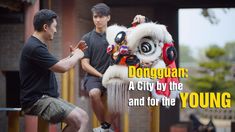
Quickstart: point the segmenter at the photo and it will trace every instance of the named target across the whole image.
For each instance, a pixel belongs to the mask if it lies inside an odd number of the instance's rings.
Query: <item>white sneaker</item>
[[[110,132],[109,129],[104,129],[100,127],[102,126],[95,128],[94,127],[93,132]]]
[[[95,128],[94,127],[93,132],[114,132],[111,128],[107,129],[104,129],[100,127],[102,126]]]

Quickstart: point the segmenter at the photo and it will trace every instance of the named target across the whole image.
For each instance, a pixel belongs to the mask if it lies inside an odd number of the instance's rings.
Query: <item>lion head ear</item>
[[[109,44],[114,44],[115,42],[115,38],[117,34],[121,31],[122,31],[126,32],[127,28],[123,26],[120,26],[116,24],[114,25],[112,25],[107,28],[106,33],[106,38]]]
[[[172,37],[168,31],[167,30],[165,25],[161,25],[163,36],[163,42],[166,43],[172,43],[173,41]]]

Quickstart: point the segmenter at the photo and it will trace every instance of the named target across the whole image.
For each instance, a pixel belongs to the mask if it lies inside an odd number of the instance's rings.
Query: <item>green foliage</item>
[[[235,46],[234,44],[226,46],[225,47],[224,49],[214,45],[209,47],[206,51],[205,53],[207,58],[207,61],[201,62],[199,62],[200,70],[199,70],[197,75],[192,76],[188,79],[187,83],[189,87],[192,91],[199,92],[230,92],[232,96],[232,99],[235,100],[235,81],[232,77],[231,72],[231,61],[226,61],[225,57],[227,53],[226,48]],[[232,50],[234,49],[229,49]]]
[[[225,50],[216,46],[211,46],[206,52],[206,56],[210,59],[218,59],[225,54]]]
[[[180,52],[179,57],[181,62],[193,62],[196,60],[192,57],[191,52],[191,51],[189,47],[189,46],[184,45],[180,45],[179,50],[180,48],[180,50],[179,54]]]
[[[211,91],[213,89],[212,84],[212,83],[214,80],[214,79],[207,75],[206,76],[199,78],[194,77],[190,77],[188,83],[189,83],[189,87],[194,91],[198,92],[202,92]]]
[[[226,43],[224,48],[226,52],[226,54],[224,56],[224,60],[232,62],[235,62],[235,40],[234,42],[230,42]]]
[[[225,63],[227,62],[217,61],[212,61],[208,62],[200,62],[199,65],[200,67],[211,70],[212,71],[214,71],[222,68],[224,70],[230,70],[231,64]]]

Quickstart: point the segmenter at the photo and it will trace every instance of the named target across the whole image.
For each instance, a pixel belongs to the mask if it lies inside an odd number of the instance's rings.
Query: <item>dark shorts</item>
[[[29,108],[24,109],[25,114],[34,115],[36,115],[42,117],[43,119],[48,121],[52,123],[58,123],[63,121],[72,110],[76,108],[76,106],[60,98],[56,98],[45,95],[43,95],[42,98],[41,98],[36,102]]]
[[[102,84],[102,78],[93,76],[86,76],[84,80],[84,86],[86,91],[88,92],[93,89],[96,88],[100,89],[103,94],[106,90],[106,89]]]

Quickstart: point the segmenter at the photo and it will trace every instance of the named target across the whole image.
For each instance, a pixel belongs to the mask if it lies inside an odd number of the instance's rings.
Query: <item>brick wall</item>
[[[5,89],[6,85],[6,79],[2,72],[0,70],[0,94],[1,92],[0,101],[0,107],[5,107],[6,105],[6,93],[5,95],[6,91],[6,87]]]
[[[5,77],[1,71],[0,72],[0,107],[5,107],[6,105],[6,93],[5,95],[6,91],[6,85],[5,81],[6,81]],[[4,126],[0,128],[2,129],[0,130],[4,130],[2,131],[4,132],[6,131],[6,127],[5,126],[7,125],[6,118],[6,112],[0,112],[0,120],[1,118],[0,122],[0,126]]]
[[[135,15],[140,14],[145,16],[151,19],[154,18],[155,18],[154,12],[155,12],[154,8],[141,6],[135,6],[131,7],[131,6],[129,7],[111,7],[111,12],[112,14],[110,24],[112,24],[116,23],[120,25],[124,25],[128,27],[130,27],[132,21],[135,16]]]
[[[21,50],[23,45],[24,35],[24,25],[22,24],[0,24],[0,33],[1,31],[0,38],[0,107],[6,107],[6,80],[5,76],[2,71],[15,71],[19,70],[19,59]],[[0,126],[4,126],[0,128],[3,132],[7,131],[7,121],[6,112],[0,112]]]
[[[54,39],[49,47],[49,50],[53,56],[54,55],[57,59],[62,59],[62,31],[61,29],[62,25],[61,19],[62,19],[61,15],[62,11],[61,7],[62,5],[61,6],[61,1],[55,0],[51,0],[51,10],[55,11],[57,13],[58,17],[57,19],[58,19],[57,33],[55,33]],[[61,89],[61,83],[62,85],[61,78],[62,74],[58,73],[55,74],[56,76],[59,89]]]
[[[0,27],[0,33],[1,31],[0,40],[0,52],[1,56],[0,57],[0,69],[6,71],[19,70],[19,62],[20,52],[24,42],[24,25],[22,24],[1,24]]]

